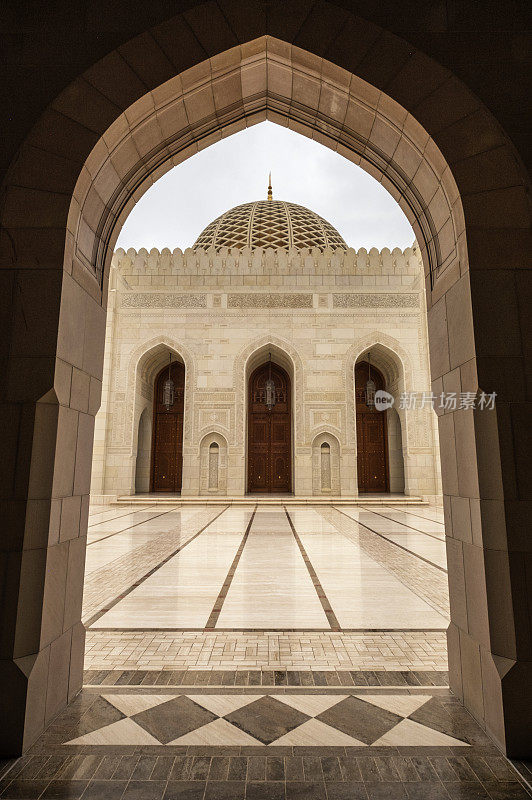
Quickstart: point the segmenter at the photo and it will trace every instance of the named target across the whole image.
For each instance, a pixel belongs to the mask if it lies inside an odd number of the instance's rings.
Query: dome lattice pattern
[[[237,206],[221,215],[206,227],[193,245],[193,249],[213,247],[218,250],[222,247],[235,248],[249,247],[298,248],[347,248],[347,244],[333,226],[323,218],[305,207],[283,201],[263,200]]]

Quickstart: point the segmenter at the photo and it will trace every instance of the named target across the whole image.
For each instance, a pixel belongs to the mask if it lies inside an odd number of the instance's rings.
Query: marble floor
[[[245,686],[130,686],[86,687],[22,759],[8,765],[0,777],[0,797],[6,800],[53,800],[295,800],[474,800],[525,800],[531,796],[523,779],[489,740],[446,687],[386,686]]]
[[[255,502],[246,507],[187,506],[118,508],[94,511],[89,520],[84,618],[91,630],[306,631],[421,630],[444,631],[448,623],[448,607],[445,595],[445,551],[443,518],[438,510],[420,505],[405,511],[392,505],[376,509],[346,506],[262,506]]]
[[[254,501],[245,506],[172,505],[96,508],[90,513],[83,616],[87,629],[86,667],[83,690],[22,758],[0,767],[0,799],[5,800],[271,800],[373,800],[402,798],[416,800],[521,800],[531,796],[525,782],[448,690],[445,636],[448,610],[443,519],[439,510],[421,505],[405,508],[391,502],[385,506],[267,505]]]

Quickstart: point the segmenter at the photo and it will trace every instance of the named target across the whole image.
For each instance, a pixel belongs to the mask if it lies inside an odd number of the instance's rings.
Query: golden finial
[[[271,173],[270,171],[269,176],[268,194],[267,197],[268,201],[272,201],[273,198],[271,180]]]

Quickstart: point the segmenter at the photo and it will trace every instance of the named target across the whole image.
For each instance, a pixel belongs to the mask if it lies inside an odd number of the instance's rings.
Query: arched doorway
[[[479,84],[478,73],[489,74],[496,53],[476,34],[487,18],[478,4],[479,25],[471,26],[471,16],[454,17],[432,44],[423,25],[409,28],[409,40],[404,39],[404,12],[390,13],[384,29],[378,8],[363,19],[327,2],[311,10],[303,3],[287,27],[282,12],[239,15],[238,36],[220,20],[218,5],[191,3],[186,24],[181,14],[168,21],[166,8],[151,17],[158,25],[148,32],[142,16],[133,16],[139,30],[167,43],[167,69],[159,47],[146,47],[140,71],[126,65],[139,51],[126,20],[111,27],[104,60],[92,37],[81,36],[72,62],[64,51],[63,90],[56,98],[57,80],[41,82],[48,90],[31,104],[24,89],[13,94],[29,105],[25,115],[12,114],[11,161],[3,186],[2,223],[5,275],[24,299],[24,311],[14,307],[5,374],[8,388],[2,413],[7,426],[5,469],[13,473],[3,483],[16,499],[8,500],[13,530],[25,532],[14,544],[23,560],[40,558],[13,576],[13,590],[4,605],[3,619],[13,633],[5,657],[5,684],[11,688],[16,671],[18,699],[9,709],[5,729],[23,750],[80,686],[84,631],[80,622],[83,559],[55,578],[68,598],[61,636],[54,640],[41,634],[41,618],[56,620],[55,594],[46,590],[47,549],[73,547],[72,525],[83,542],[87,523],[83,515],[90,477],[91,427],[101,381],[108,269],[120,220],[115,208],[125,215],[141,191],[139,174],[150,184],[166,168],[152,144],[174,141],[191,152],[226,123],[242,127],[263,114],[311,130],[346,153],[360,152],[413,217],[427,272],[427,293],[433,382],[436,390],[446,381],[497,395],[497,407],[480,415],[464,409],[450,410],[439,416],[448,538],[456,562],[469,568],[450,570],[452,621],[449,632],[451,686],[508,752],[526,754],[531,735],[521,712],[531,686],[526,615],[514,612],[527,606],[526,583],[520,580],[526,555],[519,540],[521,505],[526,502],[527,424],[524,335],[519,332],[529,241],[528,174],[514,149],[525,155],[520,112],[527,105],[513,91],[500,98],[501,82],[526,93],[519,57],[497,61],[499,81]],[[168,86],[160,83],[212,54],[209,69],[233,59],[219,58],[230,41],[246,60],[235,94],[192,85],[188,117],[165,106]],[[65,538],[48,538],[48,513],[56,514],[57,503],[43,502],[41,550],[24,549],[26,540],[41,532],[26,525],[38,499],[52,497],[76,499],[78,521],[67,515]],[[259,52],[258,36],[280,30],[287,42],[268,40],[267,59],[281,52],[282,65],[271,69],[248,59]],[[334,75],[334,89],[309,93],[309,64],[315,64],[314,75]],[[518,37],[524,22],[514,4],[503,4],[503,15]],[[188,133],[194,119],[196,139],[163,132],[172,121],[184,119]],[[112,152],[123,131],[136,170]],[[83,370],[83,404],[64,379]],[[118,173],[111,163],[86,170],[92,155],[104,153],[121,165]],[[519,392],[508,394],[506,360],[511,358]],[[350,94],[349,106],[339,101],[339,78],[344,77]],[[326,30],[330,36],[328,47],[316,47],[315,30]],[[28,381],[25,361],[32,364],[40,358],[35,380]],[[152,136],[145,121],[151,103],[157,130]],[[140,107],[128,109],[127,125],[117,114],[137,97]],[[33,667],[23,674],[16,662],[31,655]],[[465,47],[476,56],[465,65],[459,58]],[[350,106],[358,80],[362,81],[362,97]],[[451,211],[446,218],[442,194],[450,197]],[[445,68],[441,62],[441,42],[447,42]],[[368,49],[362,58],[357,42],[362,38]],[[324,51],[332,53],[333,65],[320,58]],[[194,44],[182,32],[195,28]],[[457,34],[466,44],[454,53]],[[64,141],[75,144],[64,159]],[[402,113],[399,124],[384,116]],[[112,212],[117,223],[105,217],[101,208]],[[88,273],[104,278],[101,288]],[[298,53],[305,69],[296,72]],[[282,118],[283,97],[290,111]],[[91,67],[80,76],[80,62]],[[232,123],[226,110],[240,116]]]
[[[369,492],[382,493],[389,491],[389,474],[386,419],[386,413],[367,406],[365,397],[366,384],[369,378],[369,364],[365,360],[356,364],[355,371],[356,419],[357,443],[357,460],[358,490],[363,493]],[[384,389],[385,385],[383,377],[377,369],[371,366],[371,376],[376,385],[377,390]]]
[[[248,493],[287,493],[291,491],[291,382],[286,371],[274,363],[266,362],[255,369],[249,378],[248,395]],[[271,378],[275,387],[275,404],[269,408],[266,383]]]
[[[154,391],[151,484],[151,492],[181,492],[182,478],[183,423],[184,399],[185,371],[184,365],[176,361],[169,366],[165,366],[158,374],[155,380]],[[168,409],[164,402],[164,386],[169,374],[174,384],[174,402]]]

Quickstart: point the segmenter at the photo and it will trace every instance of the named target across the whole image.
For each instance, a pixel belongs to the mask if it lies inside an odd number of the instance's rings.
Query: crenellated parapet
[[[189,275],[191,284],[196,282],[194,278],[215,278],[217,283],[239,284],[247,276],[267,276],[274,279],[278,276],[297,281],[299,276],[310,276],[328,278],[326,282],[334,282],[331,278],[358,276],[419,276],[422,270],[419,247],[415,244],[407,249],[362,249],[276,248],[245,248],[196,249],[188,248],[183,251],[178,248],[172,251],[165,247],[161,252],[157,249],[116,249],[113,258],[113,264],[130,285],[137,284],[136,278],[151,277],[150,283],[156,285],[158,276],[162,284],[169,284],[168,278],[176,277],[178,284],[181,278]]]

